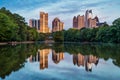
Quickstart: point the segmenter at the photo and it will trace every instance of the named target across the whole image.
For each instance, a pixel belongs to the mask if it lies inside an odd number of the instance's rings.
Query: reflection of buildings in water
[[[45,49],[37,51],[40,52],[40,69],[43,69],[48,68],[48,54],[50,53],[50,49]]]
[[[77,64],[79,67],[80,65],[84,66],[84,56],[80,54],[75,55],[77,54],[73,55],[73,62],[75,66]]]
[[[40,56],[39,51],[36,55],[36,56],[31,55],[29,58],[29,61],[32,62],[39,62],[40,60]]]
[[[48,68],[48,54],[50,53],[50,49],[44,49],[42,50],[38,50],[38,54],[37,52],[36,56],[32,56],[32,54],[29,58],[29,61],[32,62],[40,62],[40,69],[43,69]]]
[[[77,63],[77,66],[85,66],[86,71],[92,71],[92,68],[93,64],[97,65],[99,60],[100,59],[95,56],[91,55],[87,55],[85,56],[79,53],[80,54],[74,54],[73,57],[73,64],[76,65]],[[38,50],[38,53],[34,56],[31,55],[29,58],[29,61],[32,62],[40,62],[40,68],[41,70],[47,68],[48,68],[48,54],[50,53],[50,49],[45,49],[41,50]],[[52,50],[52,58],[53,62],[57,64],[62,60],[64,59],[64,53],[62,52],[56,53],[55,50]]]
[[[85,56],[81,54],[74,54],[73,57],[73,64],[76,65],[76,63],[79,67],[81,65],[82,66],[86,65],[85,66],[86,71],[92,71],[92,68],[93,64],[97,65],[99,60],[96,56],[91,55],[87,55]]]
[[[96,56],[90,55],[88,56],[86,56],[86,58],[85,67],[86,71],[90,71],[91,73],[92,69],[93,64],[97,65],[99,60]]]
[[[64,59],[64,53],[62,52],[56,53],[55,50],[52,50],[52,59],[54,62],[54,63],[58,64],[60,61]]]

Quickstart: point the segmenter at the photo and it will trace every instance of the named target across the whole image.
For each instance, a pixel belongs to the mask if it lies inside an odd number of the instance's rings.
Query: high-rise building
[[[77,29],[78,27],[77,22],[78,24],[77,18],[78,17],[74,16],[73,21],[73,28]]]
[[[74,15],[73,22],[73,28],[77,29],[81,29],[81,28],[85,27],[84,19],[84,15],[82,16],[78,15],[77,17],[75,16]]]
[[[93,19],[93,15],[92,10],[87,10],[85,14],[85,17],[84,15],[82,16],[78,15],[77,17],[75,16],[74,15],[73,22],[73,28],[78,29],[80,29],[84,27],[89,28],[96,28],[99,23],[99,20],[97,16],[94,18]]]
[[[92,11],[93,10],[87,10],[85,14],[85,27],[87,27],[88,29],[89,25],[89,20],[91,17],[91,20],[93,16]]]
[[[84,27],[85,27],[84,19],[84,15],[82,16],[78,15],[77,19],[78,21],[78,29],[80,29]]]
[[[89,18],[88,21],[88,27],[91,28],[96,28],[97,26],[97,24],[96,19],[93,19]]]
[[[35,29],[40,30],[40,20],[32,19],[30,19],[29,22],[29,26],[33,28],[37,28]]]
[[[59,20],[61,19],[55,18],[52,22],[52,32],[61,31],[62,31],[64,27],[64,23]]]
[[[40,12],[40,32],[43,33],[49,33],[50,31],[50,30],[48,26],[48,13]]]

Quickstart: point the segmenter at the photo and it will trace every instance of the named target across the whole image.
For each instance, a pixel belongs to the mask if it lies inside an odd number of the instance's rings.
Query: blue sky
[[[65,29],[71,28],[72,26],[72,20],[73,16],[82,15],[84,15],[86,10],[88,9],[92,9],[93,11],[93,16],[98,16],[101,22],[107,21],[106,22],[109,24],[111,24],[113,20],[119,17],[120,17],[120,0],[0,0],[0,8],[3,7],[5,7],[10,10],[14,13],[17,13],[24,17],[25,17],[27,23],[28,21],[28,20],[32,18],[35,19],[39,19],[39,13],[40,11],[44,11],[49,13],[49,27],[51,27],[52,20],[56,17],[60,18],[65,24]]]

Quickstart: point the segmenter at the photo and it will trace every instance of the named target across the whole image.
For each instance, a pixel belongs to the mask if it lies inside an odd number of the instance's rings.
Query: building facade
[[[74,15],[73,22],[73,28],[78,29],[80,29],[84,27],[89,28],[94,28],[98,27],[97,24],[99,24],[99,20],[97,16],[94,18],[93,19],[93,15],[92,10],[87,10],[85,14],[85,17],[84,15],[82,16],[78,15],[77,17],[75,16]]]
[[[97,24],[96,19],[93,19],[89,18],[88,21],[88,27],[91,28],[96,28],[97,26]]]
[[[49,33],[50,31],[50,30],[48,26],[48,13],[40,12],[40,32],[43,33]]]
[[[75,16],[74,15],[73,22],[73,28],[77,29],[81,29],[81,28],[85,27],[84,20],[84,15],[82,16],[78,15],[77,17]]]
[[[55,18],[52,22],[52,32],[61,31],[62,31],[64,27],[64,23],[59,20],[61,19]]]
[[[30,19],[29,22],[29,26],[32,28],[37,28],[35,29],[40,30],[40,20],[32,19]]]
[[[80,29],[84,27],[85,27],[84,20],[84,15],[82,16],[78,15],[77,19],[78,21],[78,29]]]
[[[88,28],[89,26],[89,20],[91,17],[91,20],[93,16],[92,11],[93,10],[87,10],[85,14],[85,27]]]
[[[77,25],[78,27],[77,22],[78,24],[77,18],[78,17],[74,16],[73,21],[73,28],[77,29]]]

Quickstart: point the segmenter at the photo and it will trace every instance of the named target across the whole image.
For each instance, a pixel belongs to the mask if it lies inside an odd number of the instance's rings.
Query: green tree
[[[64,35],[63,31],[58,31],[53,33],[53,38],[55,42],[63,42],[64,40]]]
[[[117,29],[116,34],[117,42],[120,43],[120,18],[117,18],[117,19],[113,21],[113,26],[116,27],[116,31]]]
[[[27,32],[27,40],[30,41],[37,41],[39,36],[38,31],[37,33],[36,29],[28,27]]]
[[[1,13],[0,14],[0,41],[15,41],[16,40],[17,32],[18,27],[17,26],[14,22],[10,20],[9,16],[5,15],[7,14]]]

